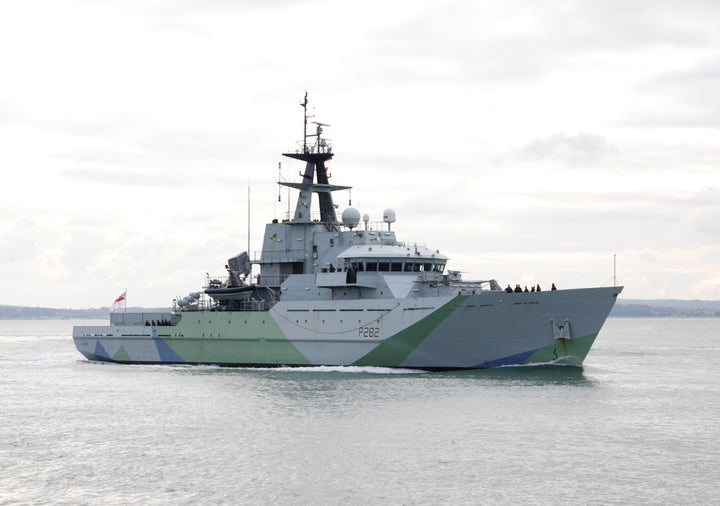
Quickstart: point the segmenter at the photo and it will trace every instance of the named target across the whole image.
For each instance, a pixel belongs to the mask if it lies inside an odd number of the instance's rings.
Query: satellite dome
[[[395,212],[393,209],[386,209],[383,213],[383,221],[386,223],[393,223],[396,221],[396,217]]]
[[[342,221],[343,225],[351,229],[355,227],[359,224],[360,218],[360,213],[356,208],[349,207],[343,211],[342,216]]]

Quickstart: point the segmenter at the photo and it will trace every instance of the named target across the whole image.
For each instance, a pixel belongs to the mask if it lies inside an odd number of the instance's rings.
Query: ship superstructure
[[[182,363],[239,366],[358,365],[436,369],[480,368],[514,364],[549,363],[581,365],[622,288],[614,287],[516,293],[504,292],[495,280],[464,282],[456,271],[445,271],[448,258],[437,250],[398,241],[394,232],[395,211],[386,209],[381,226],[373,225],[356,208],[346,207],[338,221],[332,192],[351,188],[330,184],[327,163],[334,155],[330,141],[322,134],[326,124],[315,122],[315,132],[308,135],[307,93],[303,102],[303,138],[295,152],[283,155],[306,163],[301,182],[278,181],[280,185],[298,191],[293,217],[266,225],[261,253],[252,259],[247,251],[228,260],[226,277],[209,279],[206,288],[176,301],[172,314],[113,313],[110,326],[74,328],[73,336],[78,350],[89,359],[127,363]],[[319,217],[311,211],[316,197]],[[254,278],[251,274],[253,263],[260,271]]]

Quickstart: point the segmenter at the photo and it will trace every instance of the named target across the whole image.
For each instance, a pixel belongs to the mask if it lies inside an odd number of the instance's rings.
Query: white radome
[[[360,220],[360,213],[356,208],[349,207],[343,211],[342,216],[342,221],[343,225],[351,229],[355,227],[359,224]]]

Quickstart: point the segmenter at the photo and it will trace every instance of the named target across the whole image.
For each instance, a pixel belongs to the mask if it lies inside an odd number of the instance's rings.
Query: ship
[[[261,252],[245,251],[229,259],[223,276],[207,277],[202,290],[175,299],[169,312],[111,312],[109,326],[74,326],[73,337],[77,350],[89,360],[127,364],[202,364],[231,367],[364,366],[432,370],[453,370],[541,364],[581,366],[623,287],[617,286],[565,289],[523,291],[502,288],[495,279],[464,280],[458,270],[447,269],[448,257],[435,248],[399,241],[395,233],[396,213],[391,209],[384,210],[382,221],[371,222],[369,216],[350,206],[337,216],[333,194],[352,187],[331,184],[327,163],[334,155],[331,141],[324,135],[325,124],[309,120],[307,92],[303,101],[303,136],[294,149],[282,156],[305,163],[299,182],[279,180],[278,184],[297,197],[293,214],[289,207],[286,218],[266,224]]]

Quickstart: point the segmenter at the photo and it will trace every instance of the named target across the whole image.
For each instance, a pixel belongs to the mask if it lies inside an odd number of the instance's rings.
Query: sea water
[[[75,349],[71,336],[72,324],[93,324],[86,321],[0,321],[0,504],[627,504],[717,504],[720,494],[720,319],[613,319],[608,320],[583,368],[542,366],[441,373],[376,368],[238,369],[179,366],[132,366],[88,362]]]

